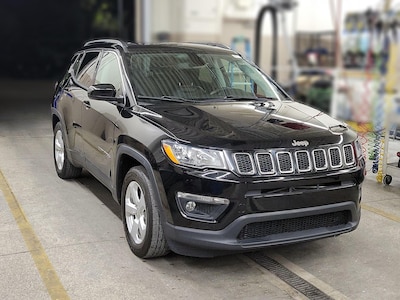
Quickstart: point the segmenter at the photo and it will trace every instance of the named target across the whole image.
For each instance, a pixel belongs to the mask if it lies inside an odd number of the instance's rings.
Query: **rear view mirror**
[[[118,97],[116,97],[116,91],[115,87],[111,84],[97,84],[90,86],[88,89],[88,96],[89,98],[97,100],[112,101],[122,102],[123,100],[122,98]]]

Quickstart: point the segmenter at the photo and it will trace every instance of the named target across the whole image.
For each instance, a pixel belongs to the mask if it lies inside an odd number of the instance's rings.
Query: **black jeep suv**
[[[120,204],[126,238],[133,253],[140,257],[153,257],[165,255],[169,251],[192,256],[213,256],[236,251],[250,251],[273,245],[292,243],[337,235],[354,230],[360,221],[361,186],[365,173],[364,160],[357,135],[344,124],[319,111],[294,101],[267,75],[236,52],[218,44],[173,43],[142,45],[109,39],[88,41],[73,57],[69,69],[57,86],[52,103],[52,122],[54,130],[54,160],[58,177],[72,178],[80,175],[83,167],[105,185]]]

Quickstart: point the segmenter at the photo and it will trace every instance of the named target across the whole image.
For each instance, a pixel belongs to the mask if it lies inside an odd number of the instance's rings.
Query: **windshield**
[[[255,67],[234,53],[222,53],[196,52],[192,50],[166,48],[149,48],[138,50],[127,55],[128,65],[128,71],[132,86],[139,100],[153,98],[191,100],[199,101],[204,100],[238,100],[257,99],[280,100],[289,98],[273,82]]]

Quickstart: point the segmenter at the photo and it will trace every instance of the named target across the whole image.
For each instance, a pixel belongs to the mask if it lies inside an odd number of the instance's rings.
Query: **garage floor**
[[[132,255],[126,243],[119,214],[119,207],[105,188],[87,173],[77,180],[63,181],[55,173],[52,158],[52,135],[50,117],[50,104],[53,84],[48,82],[15,82],[2,80],[0,84],[0,262],[1,269],[0,286],[0,299],[236,299],[400,299],[399,283],[400,279],[400,174],[394,176],[390,187],[376,182],[375,174],[369,173],[363,187],[363,202],[362,218],[359,228],[354,232],[333,238],[288,246],[272,248],[254,255],[234,255],[210,259],[189,258],[172,254],[166,257],[152,260],[143,260]],[[400,151],[400,141],[393,141],[389,149],[393,152]]]

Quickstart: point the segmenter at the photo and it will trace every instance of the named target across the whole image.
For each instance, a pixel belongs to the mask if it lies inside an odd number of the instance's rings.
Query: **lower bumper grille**
[[[266,237],[270,235],[294,232],[298,232],[313,229],[328,227],[333,227],[347,224],[350,220],[351,215],[350,211],[339,211],[341,212],[336,212],[317,215],[302,217],[287,219],[253,223],[247,224],[240,232],[237,239],[241,240]]]

